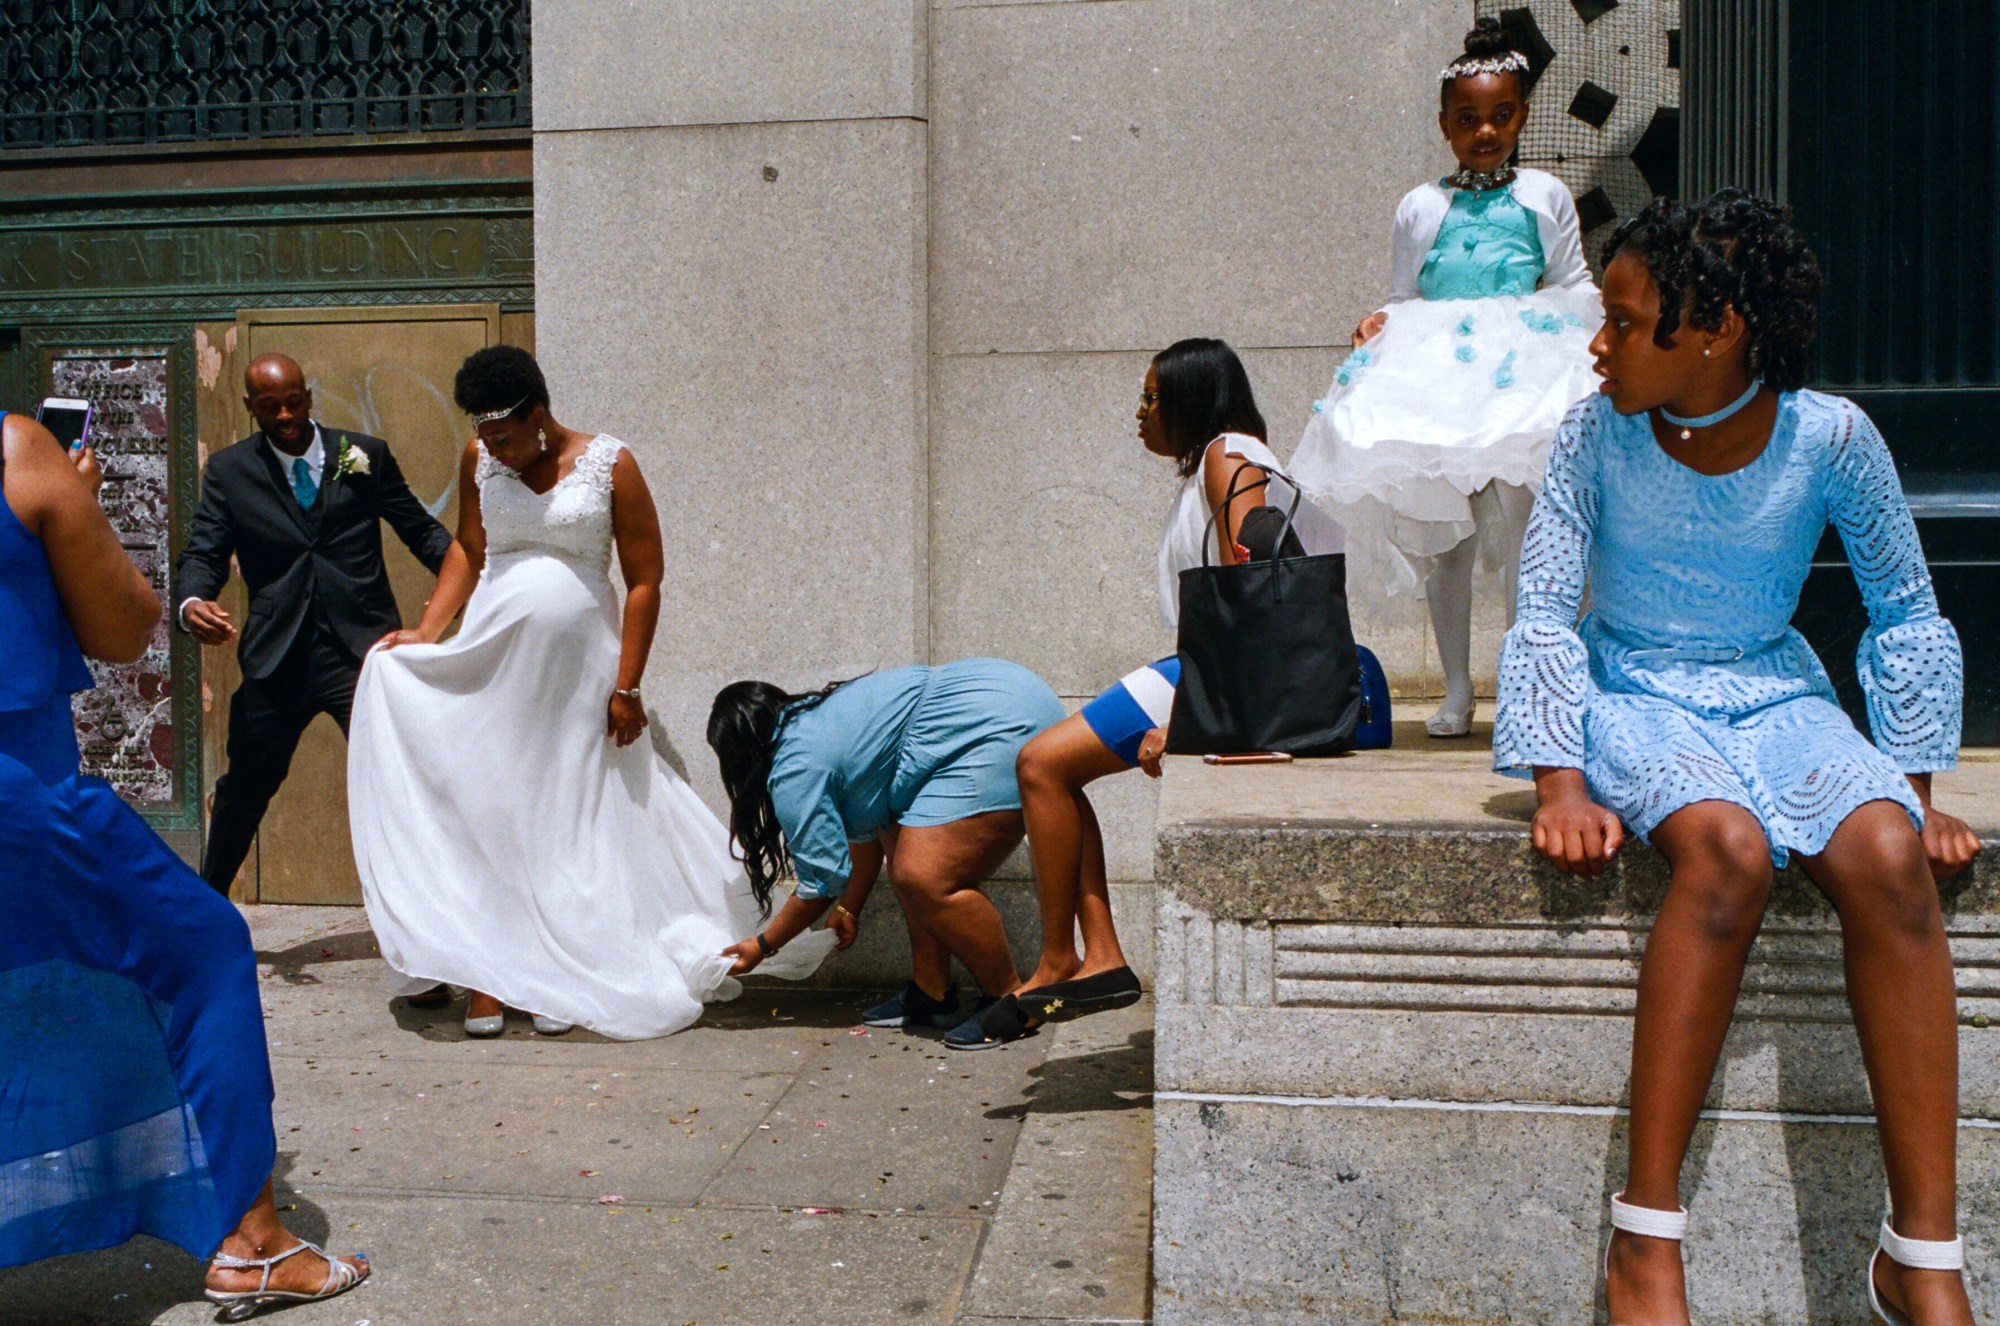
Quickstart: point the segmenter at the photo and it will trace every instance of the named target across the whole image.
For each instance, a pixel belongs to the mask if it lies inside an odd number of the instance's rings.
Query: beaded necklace
[[[1445,179],[1445,184],[1450,187],[1471,192],[1483,192],[1507,187],[1516,179],[1517,173],[1511,165],[1506,165],[1493,172],[1479,172],[1463,166]]]

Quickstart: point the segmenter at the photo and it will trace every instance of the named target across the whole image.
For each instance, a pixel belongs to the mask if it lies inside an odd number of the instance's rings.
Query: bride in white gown
[[[503,1004],[533,1012],[537,1031],[558,1035],[573,1023],[621,1040],[663,1036],[694,1023],[704,1004],[740,993],[723,951],[763,921],[723,825],[641,736],[646,720],[638,689],[658,618],[663,555],[656,511],[635,461],[619,440],[564,428],[549,415],[545,382],[531,355],[509,346],[474,354],[459,372],[455,395],[479,428],[461,460],[459,532],[419,626],[390,636],[367,658],[354,700],[349,759],[350,830],[371,924],[404,994],[445,982],[471,988],[468,1033],[498,1034]],[[814,971],[835,941],[824,931],[761,966],[759,973],[797,978]],[[622,610],[608,571],[614,547],[626,587]],[[438,642],[462,606],[466,617],[456,637]]]

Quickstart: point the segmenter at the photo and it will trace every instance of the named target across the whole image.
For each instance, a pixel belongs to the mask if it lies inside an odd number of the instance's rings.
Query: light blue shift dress
[[[1558,433],[1522,552],[1517,621],[1502,643],[1493,767],[1523,777],[1537,766],[1582,768],[1591,794],[1642,839],[1674,811],[1704,799],[1741,805],[1758,819],[1780,867],[1792,852],[1818,854],[1847,815],[1869,800],[1895,800],[1920,824],[1921,806],[1905,775],[1955,768],[1964,689],[1957,634],[1938,608],[1915,528],[1887,447],[1865,413],[1844,398],[1803,391],[1781,395],[1770,442],[1756,460],[1729,475],[1706,476],[1673,460],[1658,445],[1646,414],[1620,416],[1601,395],[1576,405]],[[1829,522],[1841,536],[1869,618],[1856,658],[1875,744],[1863,738],[1839,707],[1820,661],[1791,623],[1815,548]],[[1587,587],[1591,611],[1576,620]]]
[[[798,879],[797,896],[813,900],[843,894],[853,867],[848,843],[866,841],[887,825],[934,826],[988,812],[1021,809],[1015,761],[1025,742],[1065,717],[1062,704],[1048,684],[1030,670],[1002,659],[967,659],[933,667],[911,666],[868,675],[846,683],[822,701],[788,710],[779,728],[768,789]]]

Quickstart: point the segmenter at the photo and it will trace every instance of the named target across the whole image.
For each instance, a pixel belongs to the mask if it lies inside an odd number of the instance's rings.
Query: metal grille
[[[524,128],[530,125],[530,0],[0,0],[0,151],[235,140]]]
[[[1705,197],[1729,184],[1782,200],[1786,197],[1786,28],[1788,0],[1683,0],[1685,102],[1688,110],[1681,193],[1692,200]]]
[[[1996,224],[1995,152],[2000,146],[2000,104],[1994,72],[2000,61],[2000,17],[1992,0],[1842,0],[1799,8],[1793,14],[1789,197],[1828,270],[1829,285],[1822,309],[1820,377],[1841,387],[2000,387],[2000,224]],[[1980,469],[1998,469],[1989,449]]]

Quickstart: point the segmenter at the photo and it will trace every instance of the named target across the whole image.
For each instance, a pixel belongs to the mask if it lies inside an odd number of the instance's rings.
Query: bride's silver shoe
[[[464,1034],[470,1038],[492,1038],[501,1035],[504,1029],[505,1018],[504,1011],[487,1016],[475,1017],[469,1014],[463,1019]]]
[[[538,1034],[551,1037],[564,1035],[573,1029],[575,1024],[539,1014],[533,1014],[532,1019],[533,1030]]]

